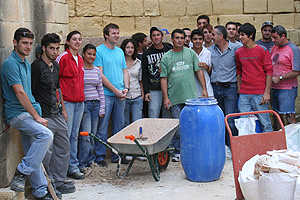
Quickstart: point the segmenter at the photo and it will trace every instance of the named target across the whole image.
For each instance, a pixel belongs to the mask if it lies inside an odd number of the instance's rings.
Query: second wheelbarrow
[[[117,176],[121,178],[126,176],[129,172],[134,162],[137,157],[147,157],[153,177],[156,181],[160,181],[160,172],[166,169],[169,163],[170,157],[170,153],[173,149],[168,147],[179,125],[179,119],[172,119],[144,118],[134,122],[117,133],[108,139],[108,143],[103,141],[94,135],[90,133],[84,132],[79,133],[85,136],[89,135],[95,139],[108,148],[112,150],[112,152],[119,156],[119,161],[117,167]],[[123,175],[120,174],[121,156],[131,156],[133,157],[126,170]]]

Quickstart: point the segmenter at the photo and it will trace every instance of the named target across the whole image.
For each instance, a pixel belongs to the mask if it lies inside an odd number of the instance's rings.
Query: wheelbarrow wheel
[[[165,170],[167,167],[169,163],[170,159],[170,152],[162,152],[152,155],[151,156],[151,160],[155,168],[156,168],[156,161],[155,161],[157,158],[158,167],[160,172],[165,171]]]

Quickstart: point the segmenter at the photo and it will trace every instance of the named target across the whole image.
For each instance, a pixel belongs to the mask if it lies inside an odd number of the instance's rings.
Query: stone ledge
[[[25,197],[23,192],[18,192],[14,191],[9,188],[0,188],[0,199],[3,200],[25,200]]]

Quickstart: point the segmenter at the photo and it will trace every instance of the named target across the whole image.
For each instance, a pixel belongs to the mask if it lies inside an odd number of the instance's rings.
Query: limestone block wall
[[[35,35],[34,45],[30,55],[27,59],[31,62],[34,60],[35,47],[39,44],[43,35],[49,32],[53,32],[59,34],[61,38],[65,38],[69,31],[69,24],[68,26],[69,18],[68,5],[66,0],[0,0],[0,67],[3,62],[11,53],[13,48],[13,44],[12,42],[15,30],[20,27],[25,27],[30,29]],[[0,187],[4,187],[8,186],[17,165],[22,157],[23,152],[22,150],[20,138],[18,131],[14,129],[10,129],[6,134],[2,132],[5,126],[3,115],[3,102],[1,97],[0,100],[0,151]]]
[[[211,19],[211,25],[224,25],[229,21],[234,21],[243,23],[248,22],[254,24],[258,32],[257,39],[261,36],[259,32],[262,23],[267,20],[273,21],[275,25],[282,25],[289,30],[288,36],[295,44],[300,45],[300,0],[184,0],[180,1],[176,0],[87,0],[67,0],[69,6],[70,26],[70,30],[78,30],[82,33],[84,37],[96,37],[103,36],[102,30],[104,26],[111,22],[120,25],[120,34],[123,36],[129,36],[137,32],[143,32],[149,35],[149,29],[153,26],[157,26],[168,29],[170,32],[176,28],[183,28],[187,27],[192,29],[196,28],[196,20],[199,15],[204,14],[208,15]]]

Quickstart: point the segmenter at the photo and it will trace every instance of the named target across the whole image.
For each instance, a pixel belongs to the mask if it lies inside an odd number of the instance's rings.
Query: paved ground
[[[235,191],[233,174],[232,161],[227,159],[220,179],[216,181],[205,183],[192,182],[187,180],[181,165],[182,164],[170,162],[170,163],[166,171],[162,172],[160,181],[156,182],[153,178],[149,168],[148,162],[136,161],[133,166],[127,177],[120,179],[115,175],[116,169],[116,164],[107,163],[110,165],[105,168],[99,168],[98,166],[94,166],[87,171],[87,178],[84,180],[75,182],[77,190],[75,193],[63,195],[63,200],[84,199],[94,200],[98,199],[121,200],[151,200],[155,199],[170,200],[182,200],[186,199],[193,200],[211,200],[231,200],[235,198]]]

